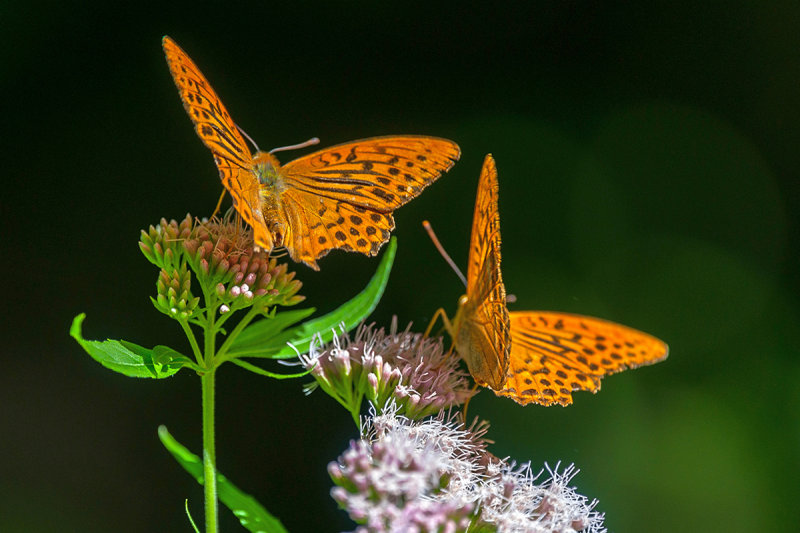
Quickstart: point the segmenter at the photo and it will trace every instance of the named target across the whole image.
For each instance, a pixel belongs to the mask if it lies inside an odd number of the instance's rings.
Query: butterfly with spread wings
[[[441,315],[457,352],[465,361],[476,383],[494,390],[496,395],[508,397],[521,404],[568,405],[572,403],[572,392],[582,390],[598,392],[603,377],[627,369],[663,361],[668,355],[668,346],[655,337],[628,327],[592,317],[549,311],[508,311],[506,294],[500,270],[500,236],[498,206],[498,186],[496,165],[491,155],[487,155],[480,176],[472,229],[465,294],[459,300],[455,317],[449,321],[443,310],[438,310],[431,324]]]
[[[203,74],[185,52],[171,38],[164,36],[162,43],[169,68],[184,106],[202,142],[211,150],[223,184],[232,197],[234,208],[253,229],[255,246],[268,251],[280,247],[285,247],[291,258],[318,270],[317,260],[333,249],[343,249],[373,256],[388,239],[394,225],[393,211],[417,196],[430,184],[451,168],[461,155],[458,144],[446,139],[416,135],[375,137],[342,144],[321,150],[281,165],[273,153],[261,152],[251,153],[240,130]]]

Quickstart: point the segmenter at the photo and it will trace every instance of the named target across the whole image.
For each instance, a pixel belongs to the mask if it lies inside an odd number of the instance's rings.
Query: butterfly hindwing
[[[284,244],[293,260],[304,262],[313,268],[317,268],[316,261],[333,249],[359,252],[369,256],[374,256],[388,239],[394,227],[394,219],[390,213],[384,213],[319,196],[292,189],[285,192],[284,211],[289,222],[287,236]]]
[[[557,312],[523,311],[510,313],[511,355],[505,386],[495,394],[508,397],[521,404],[537,403],[543,405],[559,404],[568,405],[572,403],[572,392],[582,390],[596,392],[600,389],[600,381],[602,377],[627,369],[663,361],[668,355],[668,346],[655,337],[629,327],[596,318]]]

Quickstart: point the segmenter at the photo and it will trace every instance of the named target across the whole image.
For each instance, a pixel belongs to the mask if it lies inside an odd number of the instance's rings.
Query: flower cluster
[[[318,385],[358,418],[363,397],[381,409],[391,400],[396,403],[400,413],[410,418],[418,419],[464,403],[475,393],[468,384],[467,375],[458,367],[458,359],[451,354],[444,352],[441,339],[428,338],[408,330],[399,332],[395,319],[389,332],[369,326],[360,327],[352,340],[346,333],[334,337],[331,343],[324,345],[319,341],[313,342],[307,355],[301,355],[301,361],[317,382],[306,390],[312,390]]]
[[[141,230],[139,246],[141,251],[150,262],[163,269],[172,270],[180,266],[182,262],[182,244],[191,236],[194,225],[192,217],[188,214],[179,222],[172,220],[168,221],[162,217],[158,225],[149,227],[148,231]]]
[[[162,267],[157,283],[157,296],[155,302],[157,308],[165,313],[185,320],[193,314],[199,303],[199,297],[193,297],[191,290],[191,275],[185,264],[170,271]]]
[[[229,218],[195,221],[188,214],[181,222],[161,220],[159,224],[141,232],[140,249],[151,262],[161,268],[154,303],[159,310],[179,318],[188,318],[196,312],[199,298],[192,296],[190,269],[194,272],[202,290],[207,306],[217,308],[223,313],[252,306],[264,311],[275,305],[293,305],[305,299],[297,294],[302,284],[294,278],[294,272],[287,272],[287,264],[280,264],[262,253],[254,252],[252,232]]]
[[[488,426],[482,425],[467,429],[452,418],[447,419],[442,415],[423,421],[413,421],[396,414],[396,407],[390,407],[379,416],[373,411],[362,429],[361,439],[353,442],[337,461],[329,465],[329,472],[336,486],[332,490],[332,496],[360,526],[358,532],[411,531],[484,531],[546,533],[605,532],[602,515],[593,510],[597,502],[576,493],[568,484],[577,472],[572,465],[560,473],[546,466],[550,477],[537,485],[537,479],[543,471],[533,477],[529,465],[518,468],[487,453],[483,437]]]

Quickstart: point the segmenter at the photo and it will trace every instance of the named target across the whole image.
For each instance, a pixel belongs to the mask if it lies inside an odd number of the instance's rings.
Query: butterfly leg
[[[449,320],[444,309],[440,307],[434,314],[426,329],[424,333],[424,337],[428,337],[435,323],[440,316],[443,320],[444,326],[447,331],[452,337],[453,331],[452,325]]]
[[[467,398],[465,402],[461,413],[462,421],[465,425],[466,424],[467,416],[467,411],[469,403],[471,399],[475,394],[472,394]],[[478,390],[478,385],[479,384],[475,383],[472,390],[473,393],[477,390]]]
[[[221,204],[226,194],[226,190],[224,188],[222,192],[222,193],[211,216],[209,217],[210,219],[215,217],[219,212],[221,207]]]

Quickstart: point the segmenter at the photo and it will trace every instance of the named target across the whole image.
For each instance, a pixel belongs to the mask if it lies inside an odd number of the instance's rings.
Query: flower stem
[[[198,365],[203,365],[203,359],[202,354],[198,345],[197,340],[187,320],[180,320],[179,322],[190,343],[194,355]]]
[[[215,385],[215,369],[211,369],[202,374],[201,380],[202,386],[203,439],[203,459],[204,477],[205,511],[206,533],[218,533],[218,523],[217,512],[218,508],[217,495],[216,463],[215,448],[215,407],[214,403]]]
[[[247,312],[247,313],[239,322],[227,337],[220,347],[215,356],[220,364],[228,359],[225,356],[230,346],[236,338],[250,323],[260,312],[260,310],[253,308]],[[216,323],[218,327],[222,324],[222,319]]]

